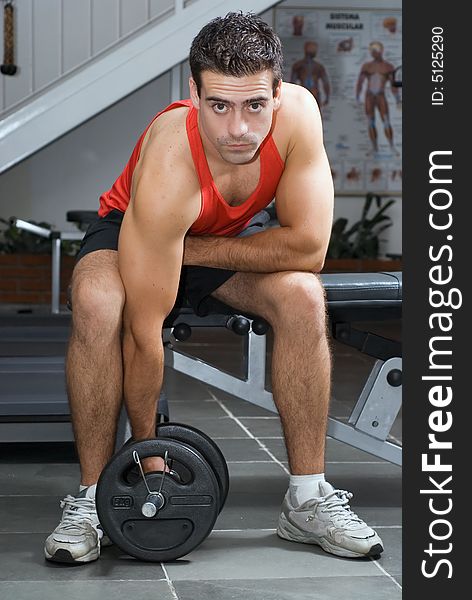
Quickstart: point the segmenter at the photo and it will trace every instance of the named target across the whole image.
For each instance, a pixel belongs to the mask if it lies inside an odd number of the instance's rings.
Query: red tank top
[[[151,124],[163,113],[178,107],[189,107],[186,123],[187,134],[194,163],[201,187],[201,212],[188,232],[195,235],[212,235],[233,236],[240,232],[255,214],[267,206],[273,199],[284,168],[284,164],[271,134],[266,137],[260,148],[260,175],[258,185],[252,194],[240,206],[230,206],[219,193],[211,174],[198,128],[198,113],[189,100],[183,100],[171,104],[165,109],[157,114],[140,137],[125,168],[111,188],[100,197],[99,215],[103,217],[115,208],[124,212],[129,204],[132,176],[138,161],[143,140]]]

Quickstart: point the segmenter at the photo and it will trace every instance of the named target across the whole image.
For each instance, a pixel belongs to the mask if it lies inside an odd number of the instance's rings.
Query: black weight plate
[[[219,510],[221,511],[225,503],[229,489],[229,474],[227,464],[223,454],[217,444],[207,434],[196,428],[185,424],[169,422],[158,424],[156,428],[156,436],[175,439],[191,445],[199,451],[214,470],[218,482],[220,494],[220,506]]]
[[[100,523],[112,541],[122,550],[140,560],[162,562],[175,560],[194,550],[210,533],[218,516],[219,500],[218,484],[213,470],[198,450],[184,443],[174,440],[162,438],[137,442],[124,446],[111,460],[102,472],[97,485],[96,505]],[[132,484],[124,477],[134,464],[133,453],[136,449],[141,460],[154,456],[164,457],[166,451],[177,473],[183,472],[182,481],[169,475],[165,476],[161,492],[164,499],[164,505],[154,517],[148,518],[142,514],[141,509],[149,493],[141,476]],[[146,478],[149,489],[154,492],[159,491],[162,481],[162,473],[147,473]]]

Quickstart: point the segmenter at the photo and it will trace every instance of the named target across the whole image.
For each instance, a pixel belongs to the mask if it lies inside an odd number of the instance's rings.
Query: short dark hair
[[[283,62],[282,48],[280,40],[271,27],[254,13],[229,12],[225,17],[217,17],[204,26],[194,39],[191,46],[189,59],[192,76],[197,86],[199,96],[201,89],[201,73],[206,70],[230,76],[238,77],[256,74],[264,70],[272,70],[274,78],[273,83],[273,93],[282,78]]]

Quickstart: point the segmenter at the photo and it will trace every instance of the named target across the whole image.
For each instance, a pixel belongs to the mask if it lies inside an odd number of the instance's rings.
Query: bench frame
[[[401,386],[391,386],[386,378],[392,370],[402,370],[402,361],[400,356],[386,356],[383,342],[391,342],[393,354],[402,352],[398,343],[382,338],[377,343],[382,349],[383,358],[378,358],[351,413],[348,424],[329,416],[327,434],[331,437],[398,465],[402,465],[402,449],[400,445],[387,440],[391,429],[401,407]],[[266,335],[260,336],[251,331],[245,337],[245,372],[243,379],[224,372],[209,363],[185,353],[169,337],[165,345],[165,365],[170,368],[262,408],[277,413],[272,394],[266,387]],[[355,338],[361,333],[347,324],[332,324],[334,338],[357,348]],[[365,333],[370,339],[370,346],[375,345],[374,339],[380,337],[370,333]],[[346,326],[351,330],[351,336],[345,337]],[[335,331],[343,331],[342,335],[337,335]]]

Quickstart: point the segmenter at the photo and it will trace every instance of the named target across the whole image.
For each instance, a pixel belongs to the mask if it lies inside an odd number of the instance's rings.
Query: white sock
[[[289,489],[291,502],[294,507],[298,507],[309,499],[319,496],[319,482],[325,482],[325,473],[320,474],[302,475],[303,476],[290,475]]]
[[[88,490],[86,493],[86,497],[95,499],[96,491],[97,484],[93,484],[95,485],[89,486],[79,485],[79,493],[87,489]]]

